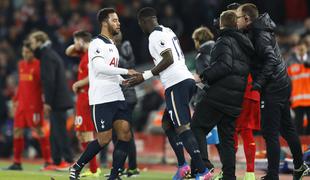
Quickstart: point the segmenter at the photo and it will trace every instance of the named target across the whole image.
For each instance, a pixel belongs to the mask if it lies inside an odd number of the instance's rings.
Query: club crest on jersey
[[[165,47],[165,42],[162,40],[160,40],[160,45],[161,47]]]

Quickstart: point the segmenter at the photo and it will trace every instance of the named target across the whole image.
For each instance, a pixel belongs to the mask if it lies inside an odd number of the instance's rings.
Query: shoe
[[[13,163],[13,164],[9,166],[10,167],[3,169],[6,170],[12,170],[19,171],[23,170],[22,165],[21,167],[21,163]]]
[[[69,179],[72,180],[80,180],[80,176],[81,168],[78,168],[80,167],[76,164],[75,164],[69,168],[69,172],[70,174]]]
[[[216,175],[211,179],[214,180],[221,180],[223,177],[223,172],[221,172],[223,171],[219,172],[220,173]]]
[[[296,169],[293,170],[293,180],[301,180],[303,176],[305,176],[309,174],[310,170],[306,163],[304,162],[301,166],[300,168]]]
[[[184,165],[178,167],[178,169],[176,173],[173,177],[173,180],[181,180],[186,178],[190,176],[191,169],[189,165],[186,163],[182,164]]]
[[[70,163],[63,161],[58,165],[56,165],[56,170],[59,171],[68,171],[71,165]]]
[[[99,168],[98,167],[95,173],[92,173],[89,169],[85,172],[80,174],[80,177],[99,177],[101,173],[101,169]]]
[[[279,177],[271,177],[267,175],[263,176],[259,179],[262,180],[279,180]]]
[[[135,177],[139,175],[140,173],[139,169],[137,168],[133,169],[127,169],[125,173],[127,176],[128,177]]]
[[[111,178],[106,179],[109,180],[121,180],[121,178],[119,176],[113,179]]]
[[[194,179],[199,180],[211,180],[212,178],[212,173],[206,168],[205,172],[203,173],[198,173],[196,174],[196,178]]]
[[[46,163],[43,165],[44,166],[40,168],[40,171],[56,171],[57,166],[52,164],[53,163]]]
[[[243,180],[255,180],[256,179],[255,176],[254,172],[246,172],[244,177]]]
[[[121,176],[126,175],[126,173],[124,169],[120,169],[118,170],[119,174],[118,174],[121,178]],[[110,177],[110,173],[106,173],[105,175],[104,173],[104,177],[108,177],[106,178]]]

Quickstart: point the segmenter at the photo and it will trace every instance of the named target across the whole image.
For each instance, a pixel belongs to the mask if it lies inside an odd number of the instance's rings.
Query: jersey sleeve
[[[169,40],[165,34],[161,32],[155,32],[150,36],[149,41],[150,45],[150,49],[156,51],[159,55],[172,48],[168,45],[171,43],[168,43]]]
[[[89,60],[91,61],[96,58],[106,59],[104,58],[106,58],[105,54],[109,53],[106,51],[108,50],[104,48],[98,43],[100,45],[95,45],[96,42],[94,42],[90,44],[89,49]]]

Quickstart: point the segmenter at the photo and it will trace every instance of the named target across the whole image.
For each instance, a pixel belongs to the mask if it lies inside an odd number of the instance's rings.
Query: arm
[[[272,43],[272,39],[271,35],[262,32],[262,33],[259,34],[257,38],[256,37],[255,49],[262,64],[262,68],[260,72],[255,79],[255,82],[253,82],[254,85],[255,83],[262,88],[273,73],[274,68],[277,66],[279,60],[275,53]]]
[[[173,57],[171,50],[172,49],[168,49],[166,50],[161,53],[162,59],[162,60],[158,65],[154,67],[151,71],[153,75],[159,75],[160,71],[161,72],[170,66],[174,62]]]
[[[126,75],[128,74],[128,70],[123,68],[120,68],[108,65],[105,63],[102,57],[96,56],[98,57],[93,58],[92,60],[93,66],[97,73],[101,73],[107,75]]]
[[[44,97],[44,104],[49,104],[47,105],[52,106],[52,102],[54,97],[56,87],[55,86],[55,78],[57,69],[56,65],[51,58],[53,58],[48,56],[47,59],[41,60],[41,68],[40,67],[41,74],[40,72],[42,84]]]
[[[65,54],[68,56],[73,57],[79,57],[81,55],[81,51],[76,50],[75,46],[74,45],[73,43],[72,45],[71,45],[65,50]]]
[[[93,63],[94,68],[97,73],[101,73],[107,75],[129,75],[131,76],[137,74],[141,74],[136,71],[132,69],[126,69],[112,66],[108,65],[104,62],[102,57],[98,56],[96,56],[91,60]]]
[[[203,81],[207,81],[207,83],[211,85],[220,79],[230,74],[232,70],[233,58],[232,56],[231,45],[226,43],[222,41],[223,42],[218,43],[214,49],[214,52],[212,52],[211,57],[211,62],[212,62],[209,68],[205,69],[203,73],[202,72],[202,77]]]
[[[83,79],[76,82],[72,85],[72,89],[74,93],[78,93],[80,89],[81,88],[89,84],[89,78],[87,77]]]

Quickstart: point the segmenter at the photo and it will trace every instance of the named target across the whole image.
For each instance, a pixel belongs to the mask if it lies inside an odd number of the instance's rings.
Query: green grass
[[[52,180],[52,178],[55,180],[68,180],[69,178],[69,173],[67,172],[41,171],[39,171],[39,170],[41,166],[27,163],[23,163],[23,171],[10,171],[0,170],[0,180]],[[173,174],[173,172],[149,171],[144,171],[146,172],[141,172],[141,175],[137,177],[130,179],[138,180],[168,180],[172,178]],[[100,177],[96,178],[81,178],[81,180],[100,180],[107,179],[102,175],[109,172],[109,170],[108,169],[104,169],[102,174]],[[0,167],[1,169],[6,167],[10,165],[10,163],[6,162],[0,162]],[[123,178],[125,179],[129,179],[130,178]]]

